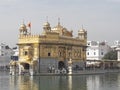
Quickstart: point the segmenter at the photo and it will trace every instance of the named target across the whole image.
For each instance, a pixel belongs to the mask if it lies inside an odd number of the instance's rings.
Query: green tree
[[[109,52],[104,55],[103,59],[110,60],[117,60],[117,51],[114,50],[113,52],[113,50]]]

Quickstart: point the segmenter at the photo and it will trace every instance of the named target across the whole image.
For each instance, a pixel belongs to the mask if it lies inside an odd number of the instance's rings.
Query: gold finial
[[[82,24],[82,29],[84,29],[83,26]]]
[[[23,18],[22,24],[24,24],[24,20]]]
[[[48,23],[48,16],[46,16],[46,20]]]
[[[60,18],[58,16],[58,25],[60,25]]]

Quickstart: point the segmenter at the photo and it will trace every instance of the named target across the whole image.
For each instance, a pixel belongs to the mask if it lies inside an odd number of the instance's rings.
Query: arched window
[[[28,53],[26,50],[24,53],[25,56],[29,54]]]
[[[51,53],[48,53],[48,56],[51,56]]]
[[[61,51],[59,49],[59,57],[63,56],[62,55]]]

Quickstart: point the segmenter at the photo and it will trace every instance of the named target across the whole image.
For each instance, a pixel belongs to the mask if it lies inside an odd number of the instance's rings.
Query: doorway
[[[30,67],[31,66],[27,63],[23,63],[24,70],[25,69],[27,69],[27,71]]]
[[[61,69],[65,68],[65,63],[63,61],[59,61],[58,64],[58,69],[63,70]]]

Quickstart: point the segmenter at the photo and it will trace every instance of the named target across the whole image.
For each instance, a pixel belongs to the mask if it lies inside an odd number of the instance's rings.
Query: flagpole
[[[30,31],[29,32],[30,36],[31,34],[31,22],[29,22],[28,25]]]
[[[31,22],[29,23],[30,31],[30,36],[31,34]]]
[[[31,26],[30,28],[30,36],[31,34]]]

